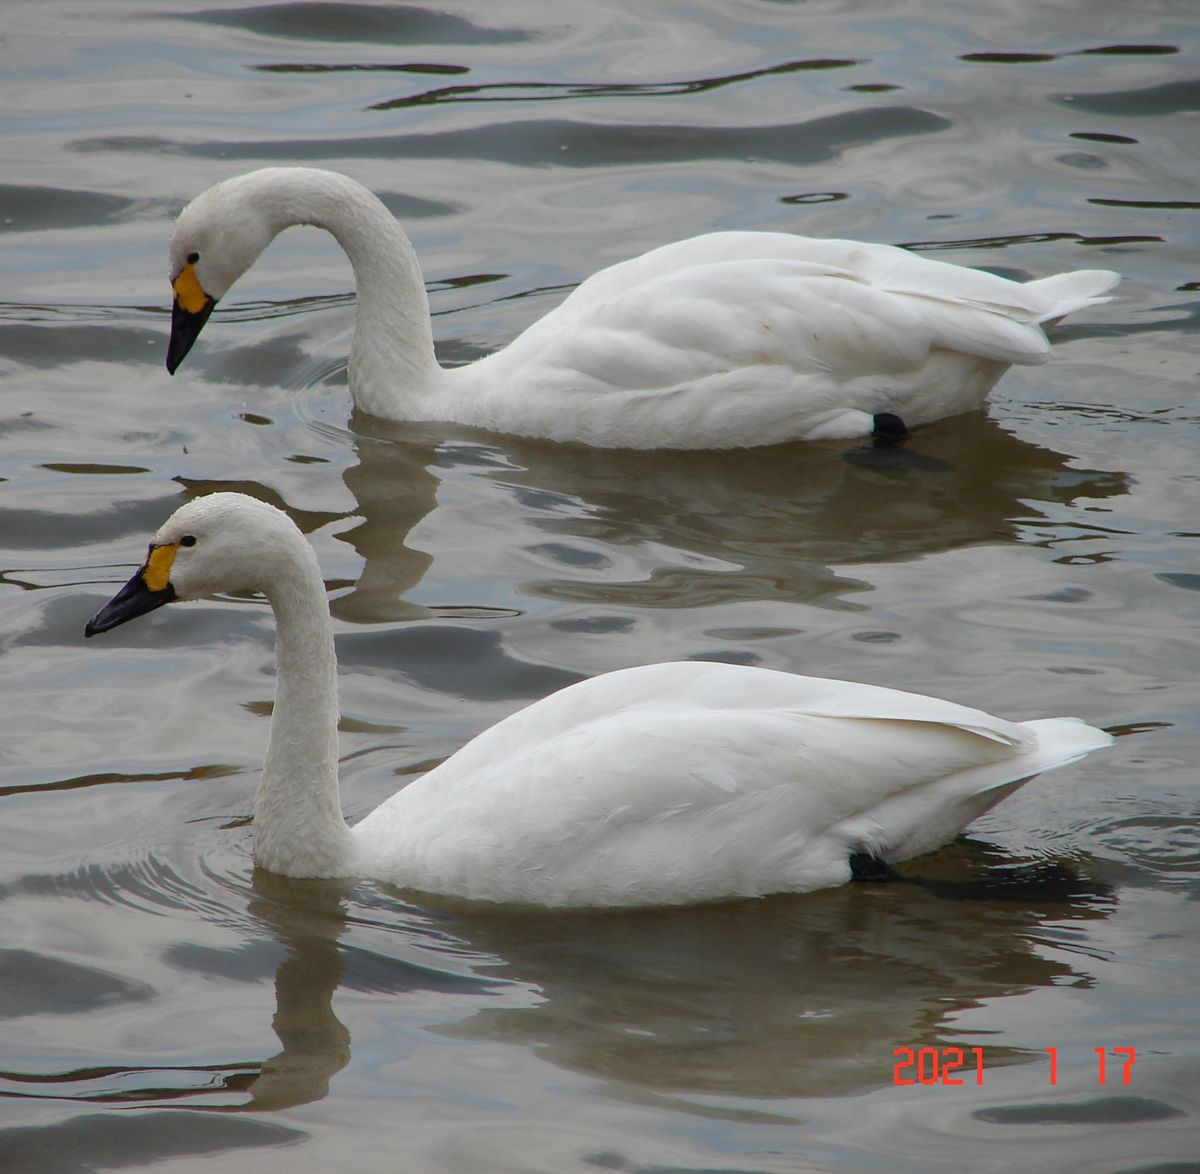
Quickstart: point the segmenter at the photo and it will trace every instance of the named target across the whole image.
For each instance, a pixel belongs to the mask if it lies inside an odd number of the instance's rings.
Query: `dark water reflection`
[[[741,160],[748,154],[774,162],[829,163],[843,153],[870,141],[932,134],[949,129],[949,122],[925,111],[901,106],[818,118],[801,123],[698,130],[692,127],[663,125],[644,127],[591,125],[581,130],[580,125],[552,120],[526,121],[437,134],[373,135],[356,140],[317,139],[279,144],[270,140],[234,145],[226,141],[196,142],[181,148],[161,138],[129,136],[83,140],[75,145],[80,152],[117,150],[158,155],[168,149],[200,159],[279,161],[325,160],[336,150],[367,158],[423,160],[468,157],[502,162],[514,158],[549,159],[561,154],[561,145],[569,136],[571,151],[559,161],[570,167],[589,168],[638,164],[653,159],[666,163],[705,160]]]
[[[361,41],[378,44],[430,43],[468,45],[481,44],[509,44],[533,39],[536,33],[490,27],[467,18],[416,5],[304,2],[297,2],[196,10],[171,14],[176,18],[236,28],[269,37],[281,37],[329,43]]]
[[[604,571],[614,550],[647,552],[636,582],[612,577],[526,580],[524,591],[573,602],[675,607],[685,598],[690,607],[745,598],[832,603],[856,586],[835,569],[855,563],[902,560],[1015,536],[1018,519],[1028,519],[1028,499],[1057,504],[1122,495],[1128,484],[1124,474],[1076,468],[1068,456],[1023,442],[980,415],[967,415],[915,436],[909,448],[887,450],[810,445],[704,454],[612,452],[518,441],[420,444],[419,429],[356,417],[358,463],[342,473],[363,521],[341,535],[365,561],[355,590],[336,601],[336,615],[362,623],[411,616],[401,599],[429,569],[430,555],[411,548],[408,535],[436,508],[438,485],[449,470],[476,472],[509,493],[532,532],[523,549],[543,552],[552,563]],[[665,565],[664,550],[676,551],[676,566]]]

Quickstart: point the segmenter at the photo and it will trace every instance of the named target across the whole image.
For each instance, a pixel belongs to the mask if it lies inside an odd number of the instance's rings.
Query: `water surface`
[[[0,909],[0,1171],[247,1169],[465,1171],[1184,1170],[1197,1152],[1198,1041],[1197,554],[1197,34],[1192,4],[778,3],[239,4],[41,0],[4,9],[0,181]],[[183,499],[214,488],[239,488],[285,506],[316,544],[330,591],[342,667],[344,808],[354,819],[492,721],[570,681],[636,662],[673,658],[721,659],[928,691],[1013,717],[1070,712],[1122,734],[1113,750],[1033,783],[913,872],[951,885],[949,896],[897,885],[639,914],[499,914],[368,884],[295,882],[253,872],[248,821],[273,691],[270,615],[253,599],[190,604],[83,645],[82,623],[139,561],[149,534]],[[351,416],[344,375],[353,305],[348,264],[320,233],[289,232],[225,299],[179,376],[166,376],[166,241],[177,209],[220,177],[280,161],[342,168],[379,192],[408,228],[426,271],[441,358],[458,362],[500,346],[597,267],[699,230],[755,227],[896,242],[1021,278],[1087,266],[1121,270],[1120,298],[1055,329],[1056,362],[1007,374],[984,411],[926,428],[898,453],[826,444],[718,454],[603,453],[439,426],[404,427]]]

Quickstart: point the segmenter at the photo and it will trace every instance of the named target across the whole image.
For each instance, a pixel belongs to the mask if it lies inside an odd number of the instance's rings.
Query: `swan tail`
[[[1037,770],[1051,769],[1077,761],[1092,751],[1113,745],[1114,737],[1106,731],[1089,725],[1077,718],[1048,718],[1019,723],[1035,735],[1037,742],[1036,748],[1030,757],[1040,761]]]
[[[943,265],[934,270],[912,267],[889,277],[893,291],[921,300],[920,323],[935,346],[1009,364],[1038,365],[1049,360],[1052,346],[1040,327],[1053,324],[1075,311],[1111,300],[1105,295],[1121,278],[1116,272],[1101,270],[1081,270],[1021,283],[1005,281],[983,271],[953,269],[946,273]]]
[[[1108,302],[1112,299],[1105,295],[1120,282],[1120,274],[1107,270],[1081,270],[1047,277],[1025,283],[1024,290],[1037,295],[1045,299],[1047,308],[1039,313],[1038,322],[1053,323],[1070,314],[1087,307]]]
[[[1076,718],[1052,718],[1019,723],[1033,737],[1011,756],[954,773],[946,777],[893,794],[862,815],[840,826],[851,851],[864,851],[894,864],[939,848],[964,830],[969,824],[1040,773],[1068,765],[1113,742],[1113,736]]]

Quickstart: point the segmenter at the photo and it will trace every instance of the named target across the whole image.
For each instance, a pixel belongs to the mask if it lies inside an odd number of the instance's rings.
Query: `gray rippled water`
[[[1200,32],[1189,0],[985,4],[926,0],[437,4],[15,0],[0,13],[0,771],[0,1171],[189,1170],[503,1171],[1195,1170],[1200,1054],[1196,984],[1200,868],[1197,508]],[[343,804],[353,819],[496,719],[568,682],[631,663],[672,658],[722,659],[927,691],[1017,718],[1071,712],[1120,735],[1114,749],[1032,783],[945,851],[909,866],[942,890],[880,885],[700,909],[502,916],[366,884],[296,882],[253,872],[248,821],[273,691],[271,625],[261,602],[234,598],[172,610],[83,646],[82,623],[136,565],[153,530],[184,498],[235,487],[285,506],[317,546],[330,591],[342,668]],[[1007,374],[985,411],[941,422],[893,453],[839,443],[696,455],[584,451],[448,427],[390,425],[350,415],[345,369],[353,302],[348,264],[321,233],[290,231],[224,300],[184,368],[166,376],[166,242],[177,210],[220,177],[279,161],[343,169],[377,191],[410,232],[426,272],[440,357],[459,362],[502,345],[598,266],[713,228],[759,228],[892,242],[1022,278],[1088,266],[1120,270],[1118,299],[1055,328],[1056,362]]]

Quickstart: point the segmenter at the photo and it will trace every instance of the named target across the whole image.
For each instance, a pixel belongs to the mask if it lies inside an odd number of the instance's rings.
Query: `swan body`
[[[470,899],[552,906],[624,906],[711,901],[833,886],[851,879],[850,857],[861,852],[893,863],[936,848],[1034,774],[1075,760],[1113,739],[1072,717],[1013,723],[958,704],[885,688],[720,663],[680,662],[629,668],[574,684],[507,717],[349,828],[342,818],[338,793],[336,667],[332,627],[316,554],[284,512],[241,494],[217,493],[182,506],[155,535],[147,562],[85,629],[92,636],[166,602],[233,590],[261,590],[274,609],[277,626],[277,689],[268,750],[254,805],[255,859],[264,869],[299,877],[360,877]]]
[[[1102,301],[1120,277],[1109,270],[1083,270],[1020,283],[883,245],[767,232],[716,232],[667,245],[594,274],[505,348],[466,366],[444,370],[436,360],[423,277],[409,239],[382,203],[368,190],[344,175],[311,168],[266,168],[226,180],[195,198],[178,217],[169,254],[175,306],[167,366],[174,373],[217,302],[279,232],[294,224],[314,225],[332,232],[351,260],[357,287],[356,324],[348,366],[355,408],[388,419],[455,422],[518,435],[616,448],[734,448],[790,441],[869,436],[879,415],[897,417],[908,428],[979,407],[1009,364],[1043,364],[1051,351],[1041,325]]]

